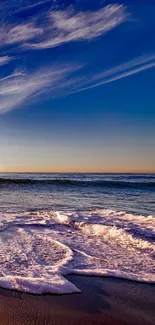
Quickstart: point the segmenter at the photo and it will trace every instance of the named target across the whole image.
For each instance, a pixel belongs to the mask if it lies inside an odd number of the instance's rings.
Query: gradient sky
[[[0,149],[0,171],[16,171],[107,172],[155,172],[155,18],[155,1],[149,0],[116,1],[80,0],[6,0],[1,0],[0,5]]]

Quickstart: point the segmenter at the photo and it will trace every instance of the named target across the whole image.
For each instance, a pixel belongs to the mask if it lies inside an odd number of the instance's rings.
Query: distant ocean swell
[[[110,180],[85,180],[63,179],[40,179],[14,178],[0,178],[0,187],[10,185],[40,185],[46,185],[67,186],[77,186],[81,187],[90,186],[96,186],[114,188],[112,187],[123,188],[154,188],[155,190],[155,181],[151,180],[151,181],[136,181]]]

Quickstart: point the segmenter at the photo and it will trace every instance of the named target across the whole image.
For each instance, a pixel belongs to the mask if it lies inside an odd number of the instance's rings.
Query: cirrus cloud
[[[12,59],[12,58],[6,55],[7,56],[1,56],[0,59],[0,66],[8,64]]]
[[[55,96],[58,90],[60,90],[66,79],[72,76],[72,74],[81,68],[81,65],[75,64],[71,65],[71,64],[60,65],[56,65],[45,69],[40,69],[31,73],[23,70],[16,70],[11,74],[0,79],[0,113],[3,113],[18,107],[22,104],[33,98],[45,93],[50,93],[50,96]]]
[[[101,86],[121,79],[126,78],[141,72],[155,67],[155,54],[150,54],[152,55],[144,55],[121,64],[117,66],[115,66],[109,69],[105,69],[105,70],[99,73],[95,72],[97,73],[87,75],[87,78],[84,77],[76,80],[76,82],[72,87],[71,91],[68,92],[68,95],[84,91],[93,88]]]
[[[43,32],[42,28],[36,27],[34,23],[30,22],[32,23],[26,23],[15,25],[9,24],[5,25],[0,28],[0,34],[1,38],[0,45],[10,45],[14,44],[21,43],[34,38],[42,34]]]
[[[11,74],[0,79],[0,114],[16,108],[26,102],[31,101],[35,98],[36,101],[40,95],[46,94],[46,97],[60,97],[72,94],[113,82],[155,67],[155,54],[151,55],[145,55],[131,60],[109,69],[104,70],[103,72],[91,74],[91,73],[85,77],[85,64],[59,64],[30,73],[24,70],[16,70]]]
[[[37,42],[33,42],[25,43],[24,46],[33,49],[43,49],[50,48],[62,45],[62,44],[75,41],[90,40],[100,36],[108,32],[127,20],[128,18],[128,14],[125,7],[122,5],[114,4],[116,5],[108,5],[101,9],[94,12],[89,11],[87,12],[76,12],[70,8],[66,10],[53,11],[48,14],[48,25],[45,25],[44,28],[43,39]]]

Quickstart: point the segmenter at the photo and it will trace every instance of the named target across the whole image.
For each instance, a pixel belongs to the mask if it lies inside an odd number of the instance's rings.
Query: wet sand
[[[55,295],[44,295],[38,296],[1,289],[0,290],[0,325],[67,325],[78,324],[82,325],[93,324],[118,325],[155,325],[155,285],[138,283],[124,280],[99,277],[71,276],[66,277],[80,288],[83,293],[59,296]]]

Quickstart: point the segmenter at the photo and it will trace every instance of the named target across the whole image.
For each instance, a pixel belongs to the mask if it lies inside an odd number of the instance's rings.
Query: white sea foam
[[[111,210],[97,210],[75,213],[69,213],[48,211],[25,213],[19,215],[11,213],[0,216],[0,228],[1,232],[0,241],[1,248],[0,255],[0,285],[4,287],[27,292],[39,293],[48,292],[60,294],[76,292],[80,292],[78,288],[67,280],[64,276],[71,273],[84,275],[107,276],[118,277],[132,280],[155,283],[155,266],[154,262],[155,252],[154,237],[155,239],[155,218],[152,216],[139,216],[123,212],[118,212]]]

